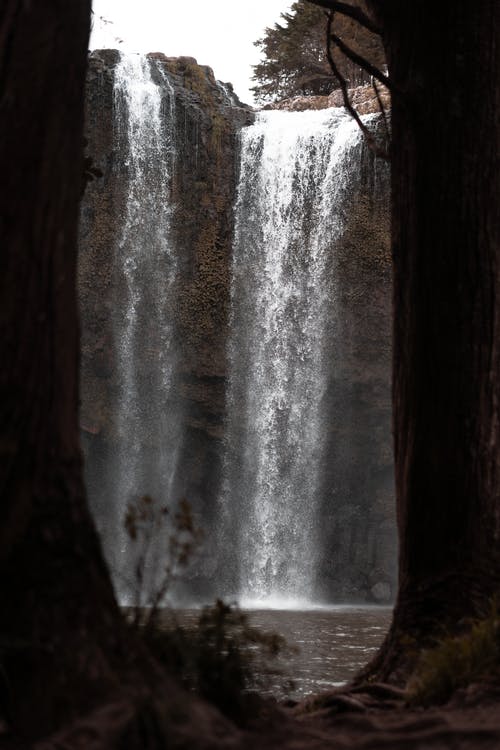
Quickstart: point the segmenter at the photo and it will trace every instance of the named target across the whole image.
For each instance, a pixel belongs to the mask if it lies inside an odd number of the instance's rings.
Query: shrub
[[[249,624],[247,616],[236,607],[217,600],[213,606],[203,608],[195,625],[191,627],[181,627],[171,611],[165,614],[163,624],[159,619],[154,628],[144,628],[142,632],[146,644],[158,662],[162,664],[168,673],[178,677],[185,687],[196,692],[215,705],[224,713],[236,721],[243,722],[254,712],[259,692],[268,687],[271,679],[281,676],[281,671],[275,664],[275,659],[286,645],[285,639],[274,633],[264,633]]]
[[[500,673],[500,617],[495,603],[488,617],[475,621],[471,625],[469,632],[459,637],[449,637],[442,640],[436,648],[423,652],[415,671],[409,682],[407,693],[409,703],[415,705],[423,705],[440,704],[446,702],[457,689],[465,687],[486,677],[498,677]]]
[[[224,713],[236,721],[243,722],[250,716],[255,716],[259,690],[267,688],[270,681],[282,673],[275,665],[275,659],[286,644],[285,639],[274,633],[264,633],[249,624],[248,617],[235,606],[217,600],[213,606],[202,609],[196,623],[191,627],[180,626],[174,611],[169,604],[168,597],[173,581],[178,579],[200,546],[201,532],[195,525],[189,504],[185,499],[181,501],[176,512],[172,514],[166,506],[159,506],[150,496],[146,495],[128,504],[125,520],[125,528],[134,547],[131,586],[134,593],[135,604],[125,612],[129,625],[137,631],[156,660],[169,674],[178,678],[186,688],[196,692],[214,704]]]
[[[132,577],[121,574],[122,579],[127,580],[133,593],[133,603],[129,616],[134,626],[153,627],[161,609],[165,604],[172,585],[182,574],[198,550],[203,536],[200,528],[196,526],[189,501],[182,498],[173,514],[167,506],[161,506],[147,494],[128,503],[124,523],[127,533],[135,549],[131,553],[132,567]]]

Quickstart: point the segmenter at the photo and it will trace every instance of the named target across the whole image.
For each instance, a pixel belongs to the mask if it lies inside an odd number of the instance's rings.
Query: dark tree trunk
[[[372,669],[385,679],[398,673],[412,638],[420,645],[482,612],[500,584],[500,364],[499,171],[498,167],[500,70],[498,36],[499,0],[443,0],[439,2],[402,2],[398,0],[371,0],[370,4],[383,29],[390,75],[397,88],[392,103],[392,222],[394,269],[394,349],[393,394],[397,504],[400,541],[400,585],[392,630]]]
[[[113,665],[124,659],[121,649],[123,628],[94,528],[85,504],[77,417],[78,405],[78,330],[75,279],[78,208],[83,172],[83,100],[91,0],[48,0],[28,3],[24,0],[4,0],[0,12],[0,243],[2,255],[0,305],[0,494],[0,694],[2,710],[13,725],[36,737],[87,709],[116,683]]]
[[[79,338],[76,291],[77,230],[84,169],[83,151],[84,93],[91,0],[5,0],[0,9],[0,241],[2,264],[0,278],[0,611],[0,745],[6,722],[13,737],[27,740],[53,734],[44,747],[92,747],[162,750],[167,747],[212,748],[229,741],[236,747],[235,730],[217,711],[181,691],[151,659],[140,641],[125,625],[118,609],[84,494],[78,423]]]

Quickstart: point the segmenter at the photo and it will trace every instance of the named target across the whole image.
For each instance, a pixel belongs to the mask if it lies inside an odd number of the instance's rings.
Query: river
[[[261,631],[278,633],[286,639],[288,647],[278,658],[276,665],[281,673],[272,678],[263,693],[280,699],[289,698],[295,700],[340,686],[351,678],[375,653],[389,628],[392,612],[391,607],[338,606],[306,610],[245,610],[250,625],[258,627]],[[199,610],[185,610],[177,613],[180,624],[193,625],[199,615]],[[285,687],[291,681],[294,685]]]

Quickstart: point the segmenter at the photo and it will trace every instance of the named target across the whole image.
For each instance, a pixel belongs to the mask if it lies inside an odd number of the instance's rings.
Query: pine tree
[[[329,67],[326,55],[326,17],[323,9],[301,0],[292,4],[290,11],[280,15],[281,21],[266,30],[264,36],[254,44],[261,49],[263,57],[261,62],[254,66],[254,79],[257,83],[253,88],[257,101],[265,103],[297,95],[326,95],[339,86]],[[384,64],[384,55],[379,38],[343,15],[338,21],[336,31],[351,46],[380,67]],[[339,53],[338,58],[339,69],[352,87],[369,81],[369,76]]]

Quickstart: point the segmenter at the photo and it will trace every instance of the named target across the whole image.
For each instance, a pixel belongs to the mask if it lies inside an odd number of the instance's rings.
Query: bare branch
[[[385,86],[390,90],[394,90],[394,85],[391,79],[362,56],[354,51],[346,44],[342,40],[342,39],[332,32],[330,32],[331,39],[344,55],[354,63],[360,67]]]
[[[358,113],[350,101],[347,83],[345,78],[340,72],[334,60],[331,46],[332,38],[332,27],[334,16],[334,11],[331,11],[328,17],[327,28],[327,55],[330,66],[339,83],[343,97],[344,105],[358,125],[363,134],[370,149],[377,156],[389,161],[389,155],[387,151],[378,145],[373,135],[361,119]]]
[[[375,79],[371,78],[371,83],[375,93],[377,100],[378,105],[382,115],[384,121],[384,125],[387,139],[388,143],[390,140],[390,133],[388,121],[387,114],[384,104],[381,97],[378,85]]]
[[[355,20],[362,26],[373,33],[380,36],[381,32],[379,28],[371,18],[359,7],[335,0],[306,0],[318,6],[325,8],[330,11],[338,12]]]

